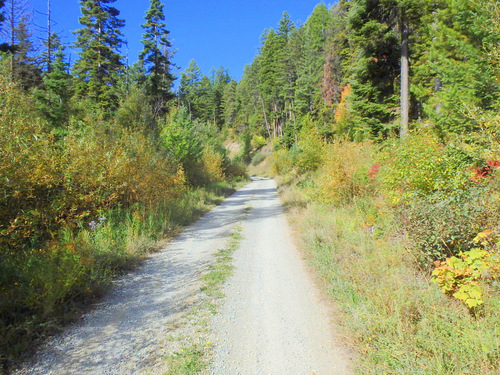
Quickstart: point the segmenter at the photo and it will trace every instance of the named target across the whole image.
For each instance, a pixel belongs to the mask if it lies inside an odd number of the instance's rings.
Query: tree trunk
[[[262,96],[260,96],[264,118],[266,127],[269,137],[270,141],[271,140],[273,139],[271,134],[269,125],[266,114],[264,102]]]
[[[408,29],[406,21],[405,12],[404,7],[401,11],[401,19],[400,17],[401,25],[401,95],[400,99],[401,111],[401,117],[400,138],[404,139],[408,136],[409,118],[409,57],[408,34]]]

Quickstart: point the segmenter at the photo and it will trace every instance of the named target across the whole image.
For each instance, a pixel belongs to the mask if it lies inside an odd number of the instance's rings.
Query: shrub
[[[443,145],[436,136],[430,133],[422,133],[411,136],[406,142],[392,144],[386,150],[378,178],[381,182],[383,192],[388,198],[388,203],[395,209],[402,229],[408,233],[416,249],[420,249],[423,256],[420,260],[427,262],[453,255],[469,250],[473,247],[472,240],[477,233],[500,217],[497,208],[499,203],[497,173],[483,161],[476,150],[451,144]],[[475,166],[484,164],[483,168]]]
[[[272,173],[276,175],[283,175],[287,174],[291,172],[293,168],[293,164],[288,151],[284,149],[279,149],[273,153],[272,164]]]
[[[202,169],[206,182],[216,182],[223,181],[225,178],[223,167],[224,158],[221,154],[216,152],[210,148],[204,148],[201,159]]]
[[[481,246],[459,254],[460,258],[453,256],[443,262],[439,261],[435,262],[436,268],[432,273],[433,277],[432,281],[439,285],[444,294],[450,295],[464,302],[471,311],[475,312],[477,307],[483,304],[483,289],[478,281],[490,281],[500,278],[500,254],[498,253],[500,241],[496,241],[492,231],[488,230],[478,234],[473,241]]]
[[[252,148],[256,149],[260,149],[262,147],[266,144],[266,141],[264,137],[259,135],[254,134],[251,140],[251,144]]]
[[[316,170],[320,165],[322,160],[322,156],[323,142],[315,128],[304,128],[301,132],[299,141],[297,145],[300,150],[300,154],[297,156],[297,160],[296,164],[301,172],[312,171]]]
[[[411,202],[412,198],[425,196],[438,191],[450,193],[463,190],[471,183],[467,169],[473,159],[460,149],[450,146],[446,147],[440,141],[437,136],[429,131],[411,135],[408,140],[401,142],[397,141],[393,142],[389,141],[386,145],[385,152],[382,157],[383,163],[380,173],[381,180],[385,188],[384,192],[389,199],[390,204]]]
[[[260,152],[256,152],[252,157],[251,164],[255,166],[262,162],[265,158],[265,155]]]
[[[338,140],[335,143],[325,146],[323,153],[323,161],[321,166],[318,171],[317,182],[317,186],[314,190],[317,199],[321,201],[331,203],[337,205],[351,202],[357,197],[361,197],[373,192],[374,186],[369,177],[369,169],[374,163],[374,156],[375,148],[370,142],[356,143],[348,141]]]

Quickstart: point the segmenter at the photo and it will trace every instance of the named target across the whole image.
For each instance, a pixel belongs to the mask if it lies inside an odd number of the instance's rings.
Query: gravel
[[[276,190],[274,180],[261,180],[253,183],[252,209],[244,222],[240,247],[235,253],[233,263],[236,269],[224,289],[226,297],[219,313],[215,318],[213,327],[214,355],[213,366],[210,373],[218,375],[255,374],[277,375],[314,374],[351,374],[349,354],[335,337],[328,307],[321,302],[321,295],[315,287],[293,242],[291,233]]]
[[[181,235],[159,252],[154,254],[136,271],[117,281],[108,296],[77,324],[70,327],[62,334],[49,340],[39,351],[33,360],[17,370],[13,374],[93,374],[114,374],[161,373],[161,358],[172,351],[169,347],[176,344],[170,342],[168,338],[175,326],[199,294],[201,281],[200,277],[212,261],[214,253],[226,244],[229,236],[244,215],[253,186],[248,185],[227,199],[197,222],[184,230]]]

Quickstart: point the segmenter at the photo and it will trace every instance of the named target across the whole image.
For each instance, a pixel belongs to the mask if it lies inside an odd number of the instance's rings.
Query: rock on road
[[[152,255],[138,270],[118,280],[109,295],[78,323],[70,327],[62,334],[48,341],[39,351],[32,362],[17,370],[15,374],[126,374],[149,373],[155,369],[155,361],[163,355],[168,344],[169,327],[178,320],[200,288],[200,277],[213,261],[215,252],[224,247],[237,224],[241,222],[243,239],[234,255],[235,272],[224,288],[226,297],[214,322],[213,333],[214,351],[213,366],[208,370],[212,374],[222,375],[251,374],[282,375],[317,374],[351,374],[348,355],[335,340],[330,329],[329,317],[294,245],[276,190],[274,180],[257,179],[231,196],[197,222],[187,228],[174,240],[161,251]]]

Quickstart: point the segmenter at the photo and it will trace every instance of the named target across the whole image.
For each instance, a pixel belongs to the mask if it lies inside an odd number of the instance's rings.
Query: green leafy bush
[[[435,282],[445,294],[450,295],[462,301],[473,311],[479,306],[484,303],[483,296],[484,291],[480,283],[482,281],[490,281],[500,278],[500,255],[498,252],[498,245],[500,241],[496,241],[492,231],[488,230],[480,233],[475,237],[474,242],[483,246],[464,252],[460,253],[458,257],[453,256],[442,262],[437,260],[435,263],[436,267],[432,273],[433,277],[431,281]]]
[[[256,152],[252,157],[251,164],[255,166],[262,162],[265,158],[265,155],[260,152]]]

